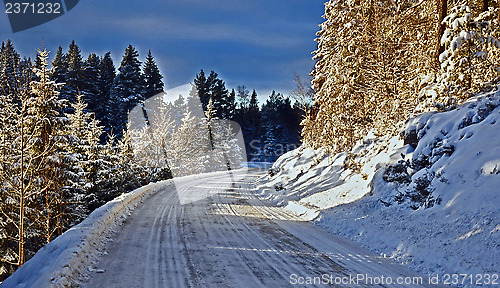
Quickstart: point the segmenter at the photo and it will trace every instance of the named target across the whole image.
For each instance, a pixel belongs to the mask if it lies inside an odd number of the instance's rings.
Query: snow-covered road
[[[371,281],[392,281],[394,285],[381,285],[385,287],[402,287],[396,281],[418,281],[418,278],[398,278],[407,276],[419,277],[404,268],[378,256],[348,241],[330,234],[307,222],[301,222],[293,216],[270,204],[259,199],[255,193],[253,182],[260,175],[256,170],[243,174],[234,175],[234,180],[223,174],[183,178],[147,199],[131,215],[116,236],[106,247],[107,253],[102,256],[84,287],[280,287],[325,286],[327,282],[337,287],[372,287],[367,276],[372,277]],[[317,285],[305,285],[309,281],[315,281]],[[420,287],[414,283],[407,287]],[[427,284],[427,277],[423,277],[423,282]]]

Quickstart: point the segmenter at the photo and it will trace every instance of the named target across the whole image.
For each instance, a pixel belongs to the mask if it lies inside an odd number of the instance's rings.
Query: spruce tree
[[[99,70],[100,61],[99,57],[95,54],[91,53],[86,60],[83,65],[83,69],[82,88],[81,92],[83,100],[88,104],[87,112],[96,113],[102,100],[100,96],[99,86],[98,86],[100,78],[100,68]]]
[[[237,88],[237,97],[239,104],[239,109],[242,111],[248,109],[250,97],[249,99],[249,91],[246,87],[245,85],[239,85]]]
[[[224,81],[219,78],[216,72],[212,71],[208,77],[205,77],[205,73],[202,69],[199,74],[197,74],[194,80],[194,86],[191,94],[199,96],[203,110],[206,111],[208,103],[211,97],[214,104],[215,110],[216,110],[215,114],[218,118],[223,119],[228,119],[233,117],[232,112],[234,107],[233,103],[228,95],[228,90],[226,89]]]
[[[51,79],[57,82],[58,83],[66,83],[66,77],[68,66],[67,68],[66,56],[63,52],[62,48],[63,47],[59,46],[54,58],[51,64],[52,64],[53,73],[52,74]]]
[[[12,192],[7,185],[0,185],[0,206],[3,213],[0,214],[0,280],[4,279],[13,272],[15,268],[18,264],[17,259],[16,247],[10,238],[17,233],[16,228],[12,221],[13,219],[17,219],[15,212],[16,205],[12,205],[12,202],[17,205],[17,201],[12,201]],[[15,119],[16,114],[13,94],[7,95],[0,93],[0,181],[7,184],[12,174],[12,168],[15,163],[14,158],[16,154],[15,148],[13,144],[16,136],[12,132],[16,126]]]
[[[4,157],[1,162],[0,182],[10,184],[2,188],[2,197],[7,201],[1,203],[3,215],[11,223],[6,232],[10,234],[8,257],[4,256],[3,260],[9,258],[8,263],[13,264],[13,258],[19,267],[23,265],[26,259],[31,256],[42,243],[50,239],[60,221],[61,201],[61,172],[58,160],[58,154],[64,134],[60,131],[64,123],[64,118],[60,116],[61,102],[58,98],[58,84],[49,80],[50,72],[47,67],[48,51],[39,51],[41,68],[32,67],[37,76],[34,81],[30,71],[17,71],[19,85],[10,98],[4,99],[12,109],[10,113],[11,123],[2,122],[2,151]],[[31,66],[23,64],[23,69]]]
[[[163,76],[161,75],[153,56],[152,55],[151,51],[149,51],[144,64],[143,72],[145,83],[145,99],[148,99],[162,92],[163,92],[164,84],[162,80]]]
[[[69,176],[65,188],[66,192],[71,198],[70,205],[68,210],[75,222],[79,222],[90,212],[88,204],[98,202],[97,196],[93,194],[94,189],[98,188],[96,176],[99,172],[103,161],[100,161],[99,138],[102,133],[102,128],[89,112],[85,112],[87,105],[81,95],[77,95],[77,99],[75,103],[71,103],[73,112],[65,114],[69,120],[67,128],[68,132],[71,136],[66,150],[67,156],[67,173]]]
[[[250,141],[255,139],[259,139],[260,134],[259,136],[261,121],[261,116],[258,101],[257,94],[255,90],[253,90],[250,100],[250,104],[246,113],[246,128],[247,137]],[[286,119],[289,120],[291,119]]]
[[[97,103],[95,113],[96,119],[100,121],[105,128],[106,134],[111,134],[111,120],[114,118],[113,111],[116,111],[112,108],[120,103],[113,102],[111,98],[111,90],[113,85],[113,81],[116,75],[115,67],[109,51],[100,59],[99,68],[99,76],[97,84],[98,89],[99,93],[99,100]]]
[[[257,111],[259,110],[257,94],[255,90],[253,90],[250,100],[249,107],[249,111]]]
[[[209,99],[211,98],[214,103],[215,110],[215,116],[221,119],[229,119],[228,110],[230,110],[228,98],[228,90],[226,89],[224,81],[217,76],[219,75],[212,70],[207,80],[207,84],[209,88]],[[208,100],[206,104],[204,107],[208,104]],[[202,100],[202,104],[204,103]]]
[[[6,44],[2,43],[2,47],[0,51],[0,93],[7,95],[11,93],[15,90],[17,85],[16,82],[18,76],[20,60],[20,56],[15,50],[11,40],[7,40]]]
[[[145,97],[143,76],[140,69],[141,64],[138,59],[139,54],[133,46],[129,45],[126,49],[120,66],[119,71],[114,80],[111,95],[111,101],[114,105],[115,109],[113,112],[114,116],[110,124],[118,134],[118,136],[121,136],[121,132],[124,131],[127,120],[128,114],[135,106],[143,104]]]
[[[60,161],[59,157],[63,151],[66,134],[64,130],[66,122],[66,118],[61,114],[64,107],[63,100],[59,99],[59,90],[63,84],[50,80],[51,76],[51,71],[48,67],[48,58],[49,52],[39,50],[41,64],[41,68],[34,68],[34,72],[39,80],[30,82],[31,93],[34,97],[31,104],[32,106],[30,112],[35,131],[34,135],[37,139],[36,144],[32,148],[34,153],[40,156],[35,162],[37,167],[39,167],[39,188],[42,192],[44,205],[42,211],[42,218],[43,240],[46,244],[52,240],[63,224],[63,214],[65,200],[62,193],[62,188],[65,182],[64,178],[63,165]]]
[[[205,75],[203,68],[198,75],[197,73],[193,82],[195,84],[194,85],[190,95],[192,97],[198,97],[199,101],[201,101],[203,109],[205,110],[207,104],[210,96],[209,95],[209,89],[207,79]]]
[[[190,91],[189,95],[187,99],[187,109],[191,114],[191,116],[194,116],[203,117],[204,113],[203,111],[202,104],[199,97],[200,90],[202,86],[198,86],[195,84],[191,83],[192,87]]]
[[[236,98],[236,94],[234,89],[232,89],[228,97],[228,101],[227,118],[232,120],[236,119],[237,107]]]
[[[69,46],[69,49],[65,57],[67,67],[66,76],[66,85],[63,90],[61,96],[65,99],[72,103],[76,101],[76,95],[82,91],[83,85],[83,62],[80,50],[80,48],[76,45],[74,39]]]
[[[290,149],[293,149],[299,145],[299,128],[300,114],[298,109],[293,109],[289,98],[285,98],[281,93],[276,93],[274,90],[262,107],[262,112],[261,123],[262,129],[260,133],[262,149],[264,153],[260,158],[264,161],[272,162]]]

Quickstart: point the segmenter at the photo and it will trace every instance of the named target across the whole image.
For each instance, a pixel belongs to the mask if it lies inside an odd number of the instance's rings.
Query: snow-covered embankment
[[[2,283],[1,287],[75,287],[92,270],[97,259],[104,251],[105,244],[109,241],[119,226],[121,226],[134,208],[145,199],[168,185],[173,181],[167,180],[142,187],[114,199],[91,213],[84,221],[70,229],[38,251],[35,256],[28,261],[12,275]]]
[[[388,139],[378,139],[372,136],[357,145],[350,160],[345,153],[330,155],[320,150],[301,148],[283,155],[274,165],[267,176],[261,179],[259,189],[262,196],[336,234],[355,241],[370,249],[409,266],[415,270],[429,274],[444,273],[470,274],[499,272],[500,258],[500,92],[492,91],[471,99],[458,109],[442,113],[426,113],[408,121],[404,137],[409,144],[405,145],[400,137]]]

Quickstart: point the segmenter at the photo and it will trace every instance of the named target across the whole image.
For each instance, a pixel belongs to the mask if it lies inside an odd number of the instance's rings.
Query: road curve
[[[114,239],[106,246],[106,252],[95,265],[88,281],[83,283],[83,287],[252,287],[374,287],[404,287],[395,282],[399,280],[414,281],[408,287],[426,287],[415,284],[417,275],[348,241],[330,234],[308,222],[302,222],[279,208],[259,199],[255,194],[254,181],[259,175],[256,171],[237,175],[218,174],[183,178],[146,200],[132,213]],[[366,279],[357,281],[361,274]],[[389,277],[393,285],[387,285]]]

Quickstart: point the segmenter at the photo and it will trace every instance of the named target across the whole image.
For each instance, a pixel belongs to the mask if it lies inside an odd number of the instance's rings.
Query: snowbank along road
[[[302,222],[281,209],[259,199],[255,194],[254,181],[262,172],[254,171],[246,172],[200,175],[181,178],[149,198],[133,212],[116,236],[106,247],[106,252],[95,266],[88,282],[84,282],[84,287],[283,287],[312,287],[316,286],[355,287],[427,287],[427,277],[417,275],[348,241],[330,234],[307,222]]]

